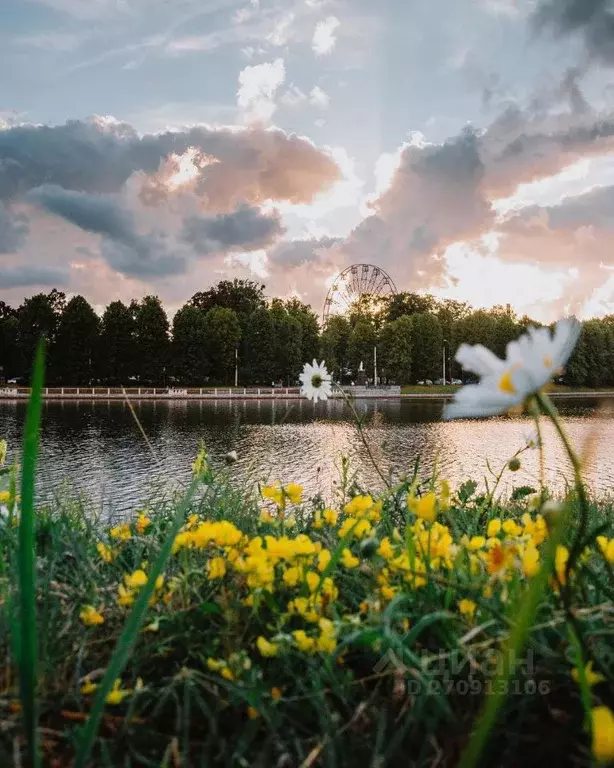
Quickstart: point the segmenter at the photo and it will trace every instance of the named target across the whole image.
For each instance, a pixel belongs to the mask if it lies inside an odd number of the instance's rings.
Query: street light
[[[443,384],[446,385],[446,344],[450,345],[448,339],[443,339],[442,354],[442,358],[443,380]]]

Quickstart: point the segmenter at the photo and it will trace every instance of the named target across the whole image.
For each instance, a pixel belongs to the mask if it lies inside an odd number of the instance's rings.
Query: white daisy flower
[[[312,365],[306,363],[303,370],[299,377],[301,382],[301,394],[317,403],[319,399],[325,400],[331,395],[332,389],[331,377],[327,370],[323,360],[319,365],[314,358]]]
[[[574,317],[558,321],[552,335],[547,328],[531,328],[517,340],[507,344],[505,361],[500,359],[484,346],[462,344],[456,353],[456,359],[464,368],[480,376],[480,383],[472,385],[467,385],[457,392],[453,402],[444,409],[444,419],[491,416],[503,413],[520,404],[544,387],[562,368],[570,357],[579,337],[581,325]]]

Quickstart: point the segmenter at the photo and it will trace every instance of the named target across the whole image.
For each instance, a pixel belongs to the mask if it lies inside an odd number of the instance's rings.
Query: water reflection
[[[147,446],[126,404],[118,402],[49,402],[44,407],[39,493],[46,498],[67,478],[110,511],[124,511],[133,507],[145,496],[153,481],[187,480],[191,462],[201,437],[214,457],[220,457],[230,450],[236,450],[240,458],[232,470],[237,483],[276,477],[303,483],[309,490],[329,497],[339,474],[340,455],[347,454],[363,482],[373,487],[381,482],[353,425],[350,412],[342,401],[330,401],[316,405],[306,401],[216,401],[141,402],[134,406],[152,448]],[[487,461],[495,471],[525,442],[530,423],[527,419],[511,418],[465,422],[441,423],[442,400],[415,400],[365,401],[357,405],[366,420],[369,445],[381,468],[398,476],[411,472],[417,455],[426,474],[436,465],[452,482],[460,482],[469,476],[482,477],[488,472]],[[592,459],[587,468],[588,483],[596,490],[609,492],[614,476],[613,416],[596,411],[597,400],[576,399],[560,402],[572,441],[581,447],[592,434]],[[567,462],[550,426],[545,424],[547,481],[559,489],[563,488]],[[0,432],[14,445],[19,444],[26,404],[0,403]],[[538,473],[537,452],[524,455],[521,472],[506,475],[503,486],[525,483],[536,485]]]

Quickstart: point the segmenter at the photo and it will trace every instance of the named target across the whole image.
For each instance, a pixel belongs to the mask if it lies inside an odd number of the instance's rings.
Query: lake
[[[382,485],[355,428],[349,408],[339,400],[315,405],[308,401],[229,401],[135,402],[135,410],[148,438],[149,447],[125,402],[49,401],[44,407],[38,492],[40,498],[48,498],[69,481],[103,509],[105,514],[125,513],[134,508],[151,492],[152,483],[186,480],[201,439],[205,441],[213,462],[222,463],[225,452],[236,450],[240,460],[229,469],[234,482],[241,483],[278,479],[300,483],[311,493],[320,492],[329,500],[338,481],[341,454],[347,454],[362,481],[372,489]],[[524,417],[507,417],[478,421],[441,422],[444,399],[359,401],[356,406],[366,417],[366,437],[380,469],[398,476],[411,472],[418,455],[425,475],[437,464],[442,475],[456,484],[470,477],[480,481],[488,472],[487,463],[497,472],[518,448],[524,445],[532,423]],[[599,410],[596,398],[576,398],[557,401],[575,445],[591,445],[586,472],[588,483],[595,491],[609,492],[614,482],[614,417],[611,411]],[[550,425],[545,423],[546,473],[549,485],[561,491],[569,474],[567,462]],[[20,445],[26,403],[0,403],[0,437],[7,437],[13,450]],[[534,449],[523,454],[521,471],[506,474],[502,486],[508,490],[514,485],[538,483],[538,454]]]

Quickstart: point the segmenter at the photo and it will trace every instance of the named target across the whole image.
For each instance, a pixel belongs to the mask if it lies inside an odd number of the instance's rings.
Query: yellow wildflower
[[[310,592],[313,593],[317,588],[319,584],[320,580],[320,576],[316,573],[312,571],[308,571],[305,576],[306,581]]]
[[[80,691],[82,695],[91,695],[96,691],[98,686],[91,681],[89,677],[86,677],[83,682],[82,687],[81,685]]]
[[[335,651],[337,644],[336,638],[333,632],[322,631],[316,642],[317,650],[323,653],[332,653]]]
[[[586,681],[589,687],[591,687],[607,680],[604,676],[597,672],[593,671],[593,662],[589,661],[586,665],[584,670]],[[571,673],[572,678],[575,682],[579,682],[580,678],[579,670],[575,667]]]
[[[147,582],[147,575],[142,569],[138,569],[131,574],[125,574],[124,579],[127,588],[132,589],[138,589],[144,586]]]
[[[307,653],[312,653],[315,648],[315,640],[307,636],[306,632],[303,630],[297,630],[292,633],[297,646],[300,651]]]
[[[342,553],[341,558],[341,562],[344,567],[348,569],[352,569],[356,567],[360,564],[360,560],[355,556],[352,553],[348,548],[345,548]]]
[[[255,719],[259,717],[259,713],[257,709],[250,705],[247,709],[247,712],[249,719]]]
[[[597,761],[605,763],[614,760],[614,714],[608,707],[602,706],[592,708],[592,724],[593,740],[592,747],[593,755]]]
[[[508,536],[513,537],[517,537],[521,535],[523,529],[513,520],[509,519],[502,522],[502,529],[504,533]]]
[[[539,570],[539,552],[531,542],[525,549],[522,556],[522,564],[525,575],[532,578]]]
[[[104,623],[104,616],[91,605],[87,605],[82,608],[79,617],[83,624],[87,626],[95,626]]]
[[[481,549],[486,545],[486,541],[485,537],[481,536],[474,536],[467,542],[467,548],[471,551],[475,551]]]
[[[208,561],[207,568],[208,576],[209,580],[221,579],[225,576],[226,572],[226,567],[224,559],[221,557],[215,557]]]
[[[391,587],[387,585],[381,587],[380,592],[381,596],[386,600],[392,600],[397,591],[397,587]]]
[[[469,599],[464,598],[460,601],[458,606],[461,615],[466,616],[469,620],[474,618],[477,607],[476,603]]]
[[[108,563],[112,562],[113,558],[113,550],[107,545],[99,541],[96,546],[99,555],[104,562]]]
[[[315,529],[319,529],[323,527],[324,523],[322,519],[322,513],[320,510],[316,510],[314,514],[313,527]]]
[[[271,697],[273,701],[279,701],[282,697],[282,691],[277,687],[273,687],[271,690]]]
[[[302,500],[303,487],[297,484],[293,483],[289,483],[284,489],[286,496],[292,504],[300,504]]]
[[[322,515],[327,524],[331,526],[336,526],[338,519],[338,512],[332,509],[328,508],[323,511]]]
[[[317,560],[317,565],[318,571],[323,572],[326,568],[330,562],[331,558],[331,553],[328,549],[323,549],[319,554]]]
[[[278,481],[268,486],[263,487],[261,493],[263,498],[272,500],[278,506],[283,506],[284,500],[284,495],[283,490]]]
[[[603,556],[610,564],[614,564],[614,539],[609,540],[604,536],[598,536],[596,540],[598,546]]]
[[[221,676],[225,679],[229,681],[234,681],[235,677],[232,671],[228,666],[224,666],[221,670]]]
[[[394,551],[389,538],[387,536],[381,540],[377,553],[382,557],[387,560],[392,559],[394,555]]]
[[[109,533],[110,533],[111,538],[124,541],[131,539],[131,533],[130,528],[128,524],[124,523],[111,529]]]
[[[124,699],[132,693],[132,689],[121,689],[121,681],[118,677],[114,682],[112,689],[107,695],[105,699],[106,704],[115,705],[121,704]]]
[[[351,534],[357,538],[363,538],[369,535],[372,530],[372,525],[367,519],[356,519],[352,517],[348,517],[343,523],[339,529],[338,534],[341,539],[351,531]]]
[[[333,601],[337,599],[338,595],[338,590],[332,578],[328,577],[323,580],[321,592],[323,596],[328,598]]]
[[[226,666],[226,662],[224,660],[216,659],[209,657],[206,661],[207,666],[210,671],[218,672]]]
[[[302,569],[297,566],[293,566],[285,571],[283,575],[283,579],[284,583],[291,587],[295,587],[302,578]]]
[[[121,583],[118,586],[118,594],[117,601],[119,605],[127,607],[132,605],[134,602],[134,592],[128,589]]]
[[[374,504],[373,499],[370,495],[357,495],[350,500],[344,507],[343,510],[347,515],[358,518],[365,517]]]
[[[419,497],[408,495],[407,504],[410,511],[418,517],[432,523],[435,521],[437,514],[437,498],[435,493],[431,491]]]
[[[145,513],[139,513],[138,516],[137,521],[135,526],[137,531],[140,535],[143,535],[148,527],[151,525],[151,520],[147,517]]]
[[[158,632],[159,630],[159,619],[157,616],[151,623],[147,625],[143,628],[143,632]]]
[[[0,491],[0,503],[7,503],[11,500],[11,495],[10,491]]]
[[[558,581],[562,585],[566,585],[566,569],[569,556],[569,551],[564,545],[558,545],[556,549],[555,558],[555,569]]]
[[[269,642],[267,639],[262,636],[258,636],[256,643],[257,647],[261,655],[266,658],[271,657],[277,656],[278,652],[278,646],[274,643]]]
[[[501,520],[496,518],[489,521],[487,528],[487,535],[489,538],[497,536],[501,530],[502,526]]]
[[[442,511],[448,511],[450,506],[451,496],[451,491],[449,482],[445,479],[442,479],[440,483],[440,503]]]

